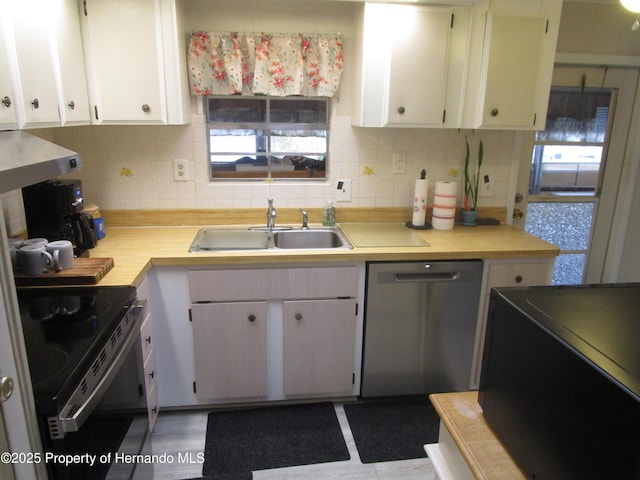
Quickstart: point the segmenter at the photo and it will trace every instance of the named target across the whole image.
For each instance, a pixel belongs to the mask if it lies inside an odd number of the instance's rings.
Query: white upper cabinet
[[[358,69],[357,90],[353,123],[359,126],[380,127],[384,126],[423,127],[459,127],[464,69],[466,59],[469,11],[467,7],[452,7],[397,5],[366,3],[362,8],[361,23],[359,27]]]
[[[471,45],[463,124],[463,128],[512,129],[544,129],[561,12],[562,0],[484,0],[472,8]]]
[[[36,0],[2,1],[5,38],[9,68],[15,100],[16,115],[18,128],[48,127],[60,125],[56,77],[53,55],[54,41],[52,34],[52,27],[59,13],[56,2],[44,2]]]
[[[92,123],[105,124],[175,124],[188,123],[188,92],[186,82],[185,50],[182,32],[178,29],[179,13],[175,0],[80,0],[83,9],[82,26],[92,117]]]
[[[80,125],[89,124],[90,120],[89,102],[85,67],[82,44],[82,39],[77,0],[60,0],[61,15],[56,23],[55,34],[57,57],[57,64],[59,68],[59,90],[60,120],[62,125]]]
[[[12,130],[17,128],[17,121],[15,103],[15,96],[13,90],[10,71],[10,65],[7,53],[7,47],[5,39],[5,35],[4,22],[0,21],[0,130]]]

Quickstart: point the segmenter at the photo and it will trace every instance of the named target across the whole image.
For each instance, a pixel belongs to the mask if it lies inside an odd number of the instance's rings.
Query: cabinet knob
[[[6,108],[10,108],[12,104],[11,98],[8,96],[4,96],[2,99],[2,103]]]
[[[248,317],[248,319],[250,322],[254,322],[256,319],[256,315],[252,314],[251,313]]]
[[[517,275],[515,278],[515,282],[517,283],[521,283],[523,281],[523,277],[521,275]]]
[[[34,98],[32,102],[31,103],[35,110],[39,108],[39,102],[38,98]]]
[[[143,104],[141,108],[144,113],[149,113],[150,111],[151,110],[149,105],[147,104]]]
[[[300,313],[296,313],[295,315],[295,319],[299,321],[303,319],[303,315]]]
[[[145,338],[145,342],[148,344],[151,344],[151,336],[149,336]]]
[[[404,114],[406,110],[405,111],[405,107],[401,106],[397,109],[398,114],[402,115],[403,114]]]
[[[151,411],[153,412],[151,413],[155,415],[157,412],[158,411],[157,406],[154,406]]]
[[[75,103],[72,99],[68,104],[68,107],[72,110],[76,109],[75,108]]]
[[[493,108],[495,109],[492,109],[490,113],[492,117],[495,117],[499,115],[499,110],[497,108]]]
[[[153,379],[155,375],[155,371],[153,371],[149,373],[149,377],[152,379]]]

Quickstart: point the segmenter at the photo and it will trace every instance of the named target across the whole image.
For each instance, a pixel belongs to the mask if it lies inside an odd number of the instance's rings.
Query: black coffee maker
[[[27,231],[30,238],[43,237],[50,241],[59,240],[70,240],[74,247],[74,253],[76,257],[89,257],[88,250],[96,246],[96,232],[90,215],[80,213],[84,207],[82,192],[82,185],[80,180],[60,180],[54,179],[29,186],[22,189],[23,200],[26,218]]]

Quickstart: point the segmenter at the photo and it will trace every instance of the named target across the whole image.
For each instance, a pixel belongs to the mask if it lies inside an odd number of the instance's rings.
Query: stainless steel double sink
[[[338,227],[311,227],[307,229],[285,229],[278,227],[271,230],[264,228],[234,229],[209,227],[200,229],[190,246],[189,252],[223,251],[228,250],[258,250],[281,249],[351,249],[353,246],[342,230]]]

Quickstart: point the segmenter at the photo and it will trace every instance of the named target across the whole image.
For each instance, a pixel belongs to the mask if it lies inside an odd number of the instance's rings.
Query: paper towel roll
[[[434,229],[439,230],[449,230],[453,229],[454,223],[454,219],[446,219],[435,217],[433,217],[431,223]]]
[[[454,225],[455,214],[457,199],[457,182],[445,181],[440,181],[436,183],[434,194],[434,204],[432,222],[433,229],[446,230],[452,229]]]
[[[413,206],[413,211],[412,224],[415,226],[424,226],[425,222],[428,188],[428,179],[416,179]]]

